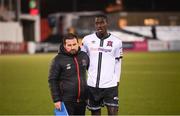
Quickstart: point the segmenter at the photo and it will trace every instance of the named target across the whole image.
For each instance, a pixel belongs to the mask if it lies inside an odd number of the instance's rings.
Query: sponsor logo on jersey
[[[91,47],[90,50],[92,51],[105,52],[111,52],[112,50],[113,49],[108,49],[100,47],[99,48],[95,48]]]
[[[111,49],[99,48],[98,47],[98,51],[105,52],[111,52],[113,50]]]
[[[92,44],[95,44],[96,41],[92,40],[94,41],[91,41]]]

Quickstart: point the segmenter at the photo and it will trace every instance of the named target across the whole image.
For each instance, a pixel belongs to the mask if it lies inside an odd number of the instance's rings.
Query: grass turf
[[[119,89],[119,100],[120,98],[119,114],[124,115],[133,115],[131,114],[140,115],[152,115],[156,114],[157,115],[180,114],[180,98],[179,100],[180,92],[180,52],[156,52],[142,53],[125,52],[124,55],[122,69],[122,75],[120,84]],[[44,114],[48,115],[53,114],[53,109],[54,107],[51,99],[47,81],[49,65],[51,60],[55,54],[37,54],[35,55],[4,55],[0,56],[0,114],[30,115],[37,114],[44,115]],[[105,108],[102,109],[102,114],[107,114]],[[91,114],[88,110],[86,114]]]

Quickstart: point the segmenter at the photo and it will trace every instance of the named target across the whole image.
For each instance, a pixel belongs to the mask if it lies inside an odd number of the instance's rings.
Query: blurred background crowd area
[[[86,35],[94,32],[94,16],[101,14],[106,14],[109,19],[109,31],[113,34],[119,37],[123,42],[123,46],[124,50],[131,51],[180,51],[180,6],[179,8],[180,1],[178,0],[164,1],[166,0],[0,0],[0,54],[19,53],[27,53],[50,52],[56,52],[64,34],[71,32],[77,34],[80,40]]]

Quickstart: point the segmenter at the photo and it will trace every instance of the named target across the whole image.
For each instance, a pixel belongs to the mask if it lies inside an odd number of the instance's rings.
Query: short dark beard
[[[73,55],[77,54],[77,51],[76,50],[72,50],[68,52]]]

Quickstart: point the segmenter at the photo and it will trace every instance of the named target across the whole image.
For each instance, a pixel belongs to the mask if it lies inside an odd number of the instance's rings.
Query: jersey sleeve
[[[81,51],[83,51],[87,53],[87,47],[85,42],[85,38],[83,38],[82,41]]]
[[[115,53],[116,60],[117,58],[121,59],[123,56],[123,52],[122,43],[121,40],[116,48]]]
[[[115,54],[115,75],[118,83],[120,81],[121,73],[121,63],[123,55],[122,44],[122,42],[120,42],[116,49]]]
[[[86,40],[86,38],[83,38],[82,42],[81,51],[85,51],[84,52],[88,53],[88,48]]]

